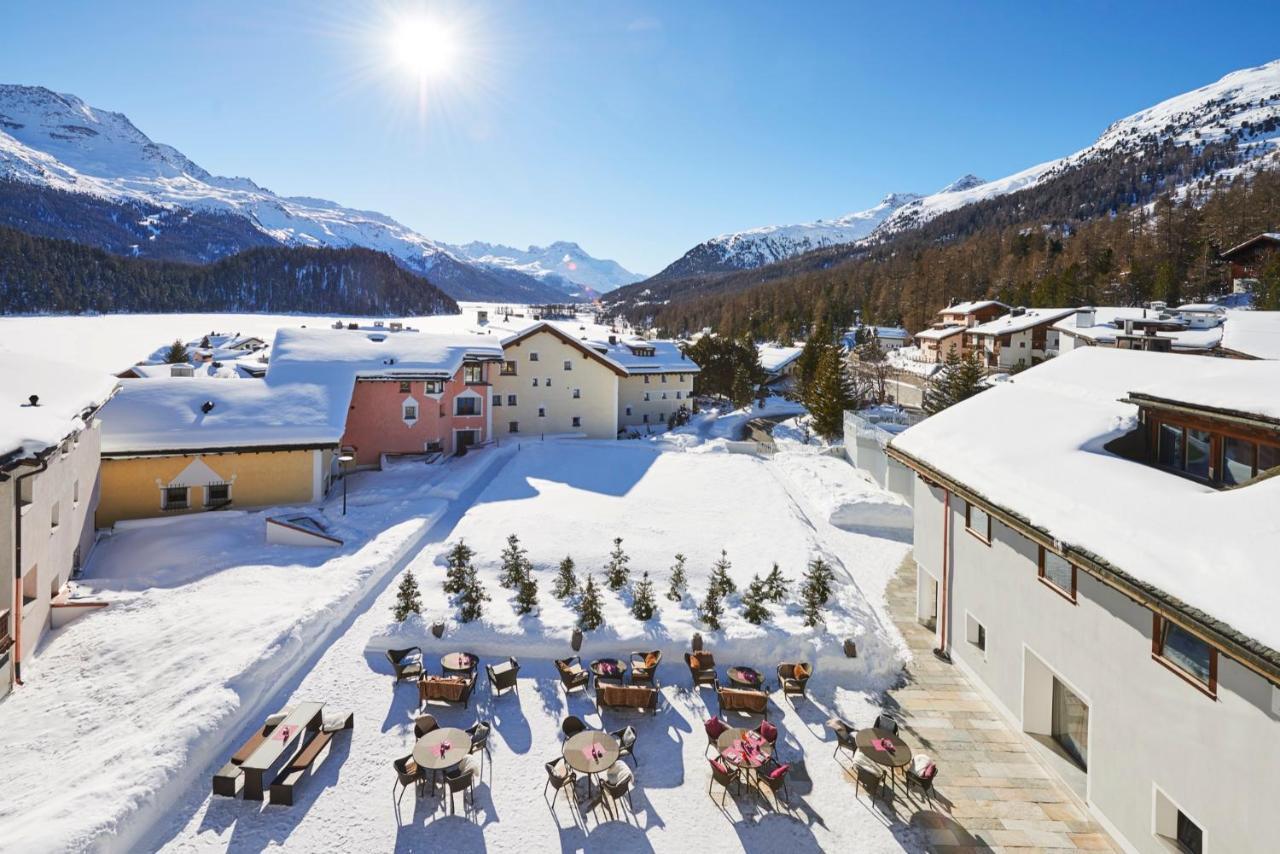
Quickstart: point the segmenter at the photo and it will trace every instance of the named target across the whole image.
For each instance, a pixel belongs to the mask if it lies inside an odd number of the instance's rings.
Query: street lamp
[[[353,456],[349,454],[342,454],[337,458],[342,467],[343,497],[342,515],[345,516],[347,511],[347,484],[346,480],[347,476],[346,465],[354,460]]]

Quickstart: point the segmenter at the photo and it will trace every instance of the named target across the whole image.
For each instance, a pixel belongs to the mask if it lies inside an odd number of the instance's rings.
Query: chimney
[[[1010,315],[1014,317],[1018,317],[1026,315],[1026,308],[1021,306],[1011,309]]]
[[[1123,322],[1124,335],[1132,335],[1134,331],[1134,320],[1131,318],[1126,318]]]
[[[616,345],[617,341],[617,336],[612,334],[608,336],[608,341],[610,345]]]
[[[1095,324],[1096,316],[1096,309],[1092,307],[1082,307],[1076,311],[1076,328],[1086,328],[1091,327]]]

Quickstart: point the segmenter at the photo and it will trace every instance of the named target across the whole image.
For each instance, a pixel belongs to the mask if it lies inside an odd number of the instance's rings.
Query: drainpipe
[[[941,660],[951,664],[951,657],[949,651],[950,628],[949,611],[949,576],[950,572],[949,549],[949,537],[951,526],[950,491],[944,488],[944,506],[941,578],[942,590],[939,608],[940,632],[940,646],[933,650],[934,655]]]
[[[20,489],[21,481],[45,471],[48,467],[48,459],[40,459],[35,469],[14,477],[14,563],[15,580],[14,589],[14,678],[17,685],[23,685],[21,677],[22,647],[22,626],[23,598],[21,574],[22,562],[22,507],[20,497],[21,493]]]

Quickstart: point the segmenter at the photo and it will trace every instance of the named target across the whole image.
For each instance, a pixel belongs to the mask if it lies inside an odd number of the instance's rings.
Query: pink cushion
[[[731,773],[726,765],[718,758],[711,758],[709,761],[713,768],[718,772],[722,774],[727,774]]]
[[[778,731],[775,725],[768,721],[763,721],[757,730],[765,740],[772,744],[777,741]]]
[[[921,778],[925,780],[931,780],[937,773],[936,763],[930,762],[923,770],[920,775]]]
[[[784,776],[789,771],[789,763],[779,765],[767,773],[768,778],[776,780]]]
[[[708,737],[712,739],[716,739],[728,729],[728,726],[718,718],[713,718],[706,721],[704,725]]]

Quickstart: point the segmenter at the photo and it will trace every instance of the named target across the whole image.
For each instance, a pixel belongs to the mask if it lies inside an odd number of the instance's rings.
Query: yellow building
[[[317,502],[324,497],[337,470],[337,452],[345,418],[345,398],[322,386],[298,383],[277,385],[251,379],[158,378],[122,381],[120,392],[102,410],[101,494],[96,517],[97,527],[107,527],[120,520],[185,514],[228,507],[242,508]]]
[[[504,365],[493,379],[492,399],[493,435],[499,438],[522,434],[543,435],[579,434],[592,438],[615,438],[618,431],[619,382],[626,378],[626,371],[587,344],[550,323],[538,323],[502,341]]]

